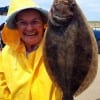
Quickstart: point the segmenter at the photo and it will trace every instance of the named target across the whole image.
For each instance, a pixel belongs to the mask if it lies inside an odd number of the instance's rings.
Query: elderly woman
[[[46,27],[47,19],[47,11],[44,10],[38,7],[36,3],[29,0],[26,1],[22,0],[13,0],[10,5],[9,12],[8,10],[7,20],[3,30],[2,33],[3,42],[6,44],[2,51],[1,55],[0,56],[0,98],[3,100],[61,100],[62,96],[62,93],[59,87],[54,84],[53,83],[50,78],[45,68],[43,59],[42,54],[42,50],[43,38]]]

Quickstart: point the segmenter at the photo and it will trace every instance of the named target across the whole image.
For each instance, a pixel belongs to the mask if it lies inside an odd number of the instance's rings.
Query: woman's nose
[[[30,24],[27,24],[26,30],[27,29],[29,31],[33,30],[34,27]]]

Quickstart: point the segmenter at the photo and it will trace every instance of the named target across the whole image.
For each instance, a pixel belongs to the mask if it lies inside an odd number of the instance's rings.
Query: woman
[[[44,65],[42,54],[42,48],[44,32],[46,28],[47,18],[47,13],[45,10],[38,8],[38,7],[35,3],[28,0],[27,1],[21,0],[13,0],[11,3],[8,13],[6,25],[5,25],[3,30],[2,35],[3,40],[6,45],[3,49],[1,54],[0,61],[0,99],[5,100],[61,100],[62,96],[62,92],[61,92],[60,88],[53,83],[48,75]],[[22,7],[23,5],[23,9]],[[13,12],[12,10],[13,8]]]

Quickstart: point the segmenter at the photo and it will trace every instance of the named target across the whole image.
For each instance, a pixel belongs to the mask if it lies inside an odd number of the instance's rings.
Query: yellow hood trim
[[[28,8],[31,7],[38,7],[38,5],[34,2],[32,1],[34,0],[11,0],[10,6],[8,12],[7,16],[8,16],[17,11],[21,9],[27,8],[28,6]]]
[[[2,37],[3,41],[5,44],[10,46],[13,50],[17,50],[19,47],[19,45],[21,45],[20,39],[20,35],[19,32],[15,29],[10,29],[5,25],[2,31]]]

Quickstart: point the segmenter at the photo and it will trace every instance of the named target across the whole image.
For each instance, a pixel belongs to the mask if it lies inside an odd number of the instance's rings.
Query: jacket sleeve
[[[10,100],[9,96],[10,98],[10,92],[7,85],[4,73],[3,71],[2,60],[1,53],[0,56],[0,99],[5,100]]]

